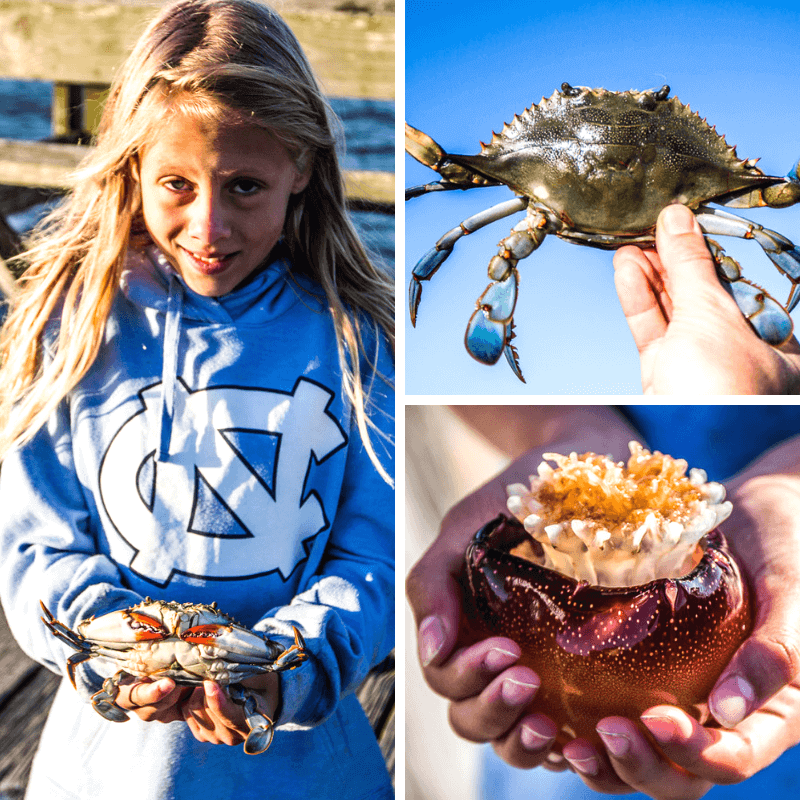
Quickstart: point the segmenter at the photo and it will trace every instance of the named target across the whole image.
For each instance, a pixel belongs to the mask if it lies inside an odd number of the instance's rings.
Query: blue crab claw
[[[516,348],[510,343],[514,336],[512,321],[505,324],[490,320],[485,310],[479,308],[473,314],[468,325],[465,337],[465,345],[468,352],[472,357],[484,364],[493,365],[504,354],[510,367],[519,380],[526,383],[521,371]]]
[[[127,713],[116,704],[111,696],[101,690],[101,691],[92,696],[92,705],[96,712],[111,722],[121,723],[129,720]]]
[[[253,727],[245,740],[244,747],[245,753],[249,755],[256,755],[265,752],[271,744],[274,734],[274,728],[272,722],[265,717],[268,724]]]
[[[491,320],[487,311],[480,307],[473,314],[468,324],[465,336],[465,347],[471,356],[482,363],[489,365],[495,364],[501,356],[506,345],[507,331],[508,326],[504,323]]]
[[[95,711],[106,719],[113,722],[120,723],[130,720],[127,712],[116,704],[116,698],[119,693],[119,681],[128,676],[124,671],[120,671],[113,676],[106,678],[103,683],[101,690],[92,695],[91,699],[91,703]]]
[[[409,285],[409,307],[412,325],[416,324],[417,312],[422,292],[421,281],[430,280],[437,270],[450,254],[451,250],[434,247],[416,264],[412,272],[412,279]]]
[[[779,346],[785,342],[791,337],[793,330],[792,320],[781,305],[761,288],[743,279],[739,279],[731,283],[723,284],[730,292],[743,314],[748,320],[762,340],[773,346]]]
[[[243,706],[246,722],[250,730],[245,740],[244,747],[245,754],[256,755],[265,752],[271,744],[274,736],[274,725],[272,720],[258,710],[257,702],[254,694],[239,684],[235,683],[228,686],[229,695],[235,702]]]
[[[477,308],[470,319],[465,336],[465,346],[470,355],[482,363],[489,365],[495,364],[504,354],[514,374],[524,383],[516,349],[511,343],[514,336],[513,329],[513,314],[516,303],[518,288],[518,271],[512,268],[505,279],[491,283],[478,300]]]

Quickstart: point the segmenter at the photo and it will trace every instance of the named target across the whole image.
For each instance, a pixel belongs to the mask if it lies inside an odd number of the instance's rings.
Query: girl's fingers
[[[424,671],[428,683],[439,694],[451,700],[465,700],[482,692],[498,674],[512,666],[518,661],[521,651],[518,645],[510,639],[499,637],[492,637],[476,644],[458,651],[440,667],[430,666]]]
[[[507,735],[533,699],[540,684],[538,676],[527,667],[516,666],[506,670],[492,681],[479,695],[460,701],[451,703],[449,714],[451,725],[458,735],[471,741],[480,742],[492,741]]]
[[[209,719],[205,709],[205,693],[202,687],[196,687],[182,705],[181,709],[183,717],[195,738],[199,741],[205,742],[211,741],[210,736],[214,726]]]
[[[137,681],[128,685],[121,685],[119,694],[116,701],[121,707],[131,709],[142,708],[155,706],[168,698],[176,688],[174,681],[168,678],[164,678],[154,681]]]
[[[205,706],[207,715],[220,742],[230,745],[240,743],[247,734],[247,730],[242,709],[233,702],[222,688],[215,682],[206,680],[203,685]]]
[[[713,785],[708,779],[699,777],[671,762],[668,753],[666,759],[655,749],[644,733],[633,721],[618,717],[609,717],[600,721],[597,730],[606,747],[607,755],[614,771],[625,784],[658,800],[695,800],[708,792]]]

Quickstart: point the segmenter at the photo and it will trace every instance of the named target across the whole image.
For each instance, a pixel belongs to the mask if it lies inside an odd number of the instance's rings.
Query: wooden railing
[[[113,76],[161,2],[150,0],[101,1],[73,0],[0,0],[0,77],[54,82],[52,117],[54,137],[69,138],[96,129],[103,98]],[[298,37],[328,96],[344,97],[394,99],[394,14],[378,11],[376,0],[338,5],[360,9],[356,12],[337,11],[331,0],[298,0],[274,3]],[[86,147],[0,139],[0,184],[60,188],[67,184],[67,177],[86,153]],[[394,202],[393,173],[354,171],[345,175],[350,202],[388,206]]]

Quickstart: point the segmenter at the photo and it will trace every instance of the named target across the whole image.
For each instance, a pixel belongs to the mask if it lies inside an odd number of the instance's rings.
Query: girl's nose
[[[199,196],[192,205],[188,227],[188,235],[202,245],[210,245],[229,237],[231,233],[230,223],[222,203],[218,198]]]

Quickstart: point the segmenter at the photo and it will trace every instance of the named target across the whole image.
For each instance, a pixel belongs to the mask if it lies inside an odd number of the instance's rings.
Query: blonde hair
[[[383,435],[369,416],[370,395],[377,373],[377,346],[382,331],[394,351],[393,280],[371,262],[348,216],[332,124],[335,118],[323,97],[299,43],[283,20],[266,6],[250,0],[181,0],[163,10],[147,28],[112,86],[101,121],[94,152],[76,175],[74,190],[33,237],[30,250],[21,257],[28,268],[0,338],[0,457],[11,447],[29,440],[88,371],[98,354],[129,246],[142,245],[146,239],[136,167],[139,152],[157,135],[158,110],[175,103],[192,115],[231,110],[268,130],[286,147],[301,171],[312,170],[307,189],[290,199],[283,234],[294,265],[319,283],[324,291],[335,329],[345,395],[352,407],[363,444],[381,476],[392,482],[377,455],[370,432]],[[52,358],[41,357],[46,328],[56,317],[60,325]],[[374,328],[375,351],[367,354],[362,334],[365,324]],[[372,374],[367,384],[360,368],[362,355],[370,365]]]

